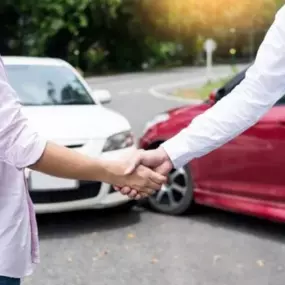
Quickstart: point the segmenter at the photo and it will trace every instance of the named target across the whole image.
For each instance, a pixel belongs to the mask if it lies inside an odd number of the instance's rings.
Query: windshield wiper
[[[47,106],[57,105],[59,104],[50,103],[46,103],[48,102],[44,103],[39,103],[41,104],[37,103],[34,103],[31,102],[27,103],[22,103],[23,106]]]
[[[89,105],[93,103],[78,101],[79,100],[69,99],[71,100],[66,100],[62,101],[61,105]]]

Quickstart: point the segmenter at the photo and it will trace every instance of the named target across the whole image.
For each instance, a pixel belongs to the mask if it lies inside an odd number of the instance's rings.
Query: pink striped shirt
[[[4,276],[21,278],[32,273],[34,265],[39,262],[39,248],[37,224],[33,205],[29,195],[24,173],[25,167],[34,164],[41,157],[46,145],[46,140],[40,137],[37,132],[31,129],[26,118],[23,116],[18,98],[15,92],[9,84],[1,57],[0,57],[0,218],[0,276]]]

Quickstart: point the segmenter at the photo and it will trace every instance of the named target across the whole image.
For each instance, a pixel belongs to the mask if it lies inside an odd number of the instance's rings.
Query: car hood
[[[197,104],[184,106],[168,110],[168,113],[172,119],[175,118],[184,117],[184,118],[189,116],[190,117],[191,117],[196,114],[198,114],[203,111],[204,111],[209,108],[209,105],[205,103],[200,103],[202,104]]]
[[[106,138],[116,133],[122,132],[130,129],[130,124],[123,116],[100,105],[76,106],[41,106],[23,107],[23,112],[29,120],[31,125],[42,135],[51,140],[83,140],[97,138]]]
[[[188,107],[188,105],[186,106],[178,107],[168,110],[168,112],[170,116],[174,116],[178,114],[186,112],[192,108],[194,106],[189,105]]]

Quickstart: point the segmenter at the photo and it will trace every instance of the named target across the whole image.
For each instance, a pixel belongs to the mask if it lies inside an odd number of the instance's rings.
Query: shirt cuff
[[[45,149],[46,148],[47,140],[37,135],[37,136],[33,142],[27,146],[26,147],[23,151],[21,159],[18,159],[18,162],[16,166],[19,168],[25,168],[30,166],[36,163],[41,157],[42,156]]]
[[[47,144],[47,140],[41,137],[37,137],[39,138],[35,141],[33,152],[32,151],[31,156],[29,161],[29,165],[32,165],[36,163],[41,157],[42,156]]]
[[[187,142],[184,137],[183,131],[182,131],[172,138],[168,140],[161,145],[168,155],[173,164],[174,168],[178,169],[179,168],[183,167],[185,165],[191,160],[195,158],[194,154],[191,154]]]

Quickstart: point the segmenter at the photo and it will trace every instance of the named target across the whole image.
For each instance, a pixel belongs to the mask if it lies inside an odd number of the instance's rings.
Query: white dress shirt
[[[253,125],[285,94],[285,5],[277,13],[274,22],[268,31],[258,51],[254,64],[249,68],[243,81],[229,94],[205,112],[194,119],[189,126],[162,145],[176,168],[184,165],[191,160],[202,156],[221,146],[240,134]]]

